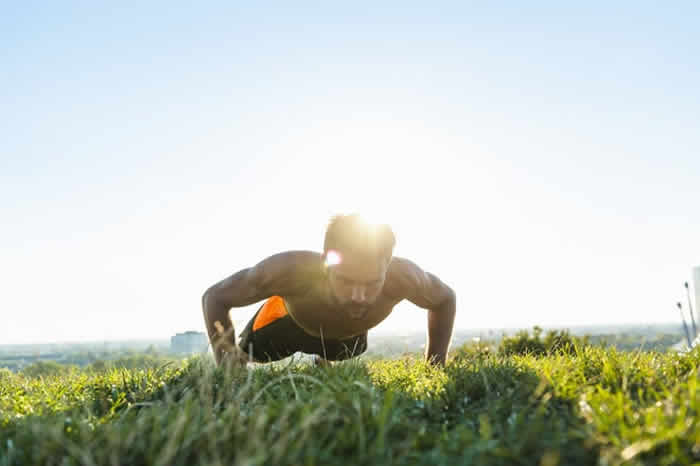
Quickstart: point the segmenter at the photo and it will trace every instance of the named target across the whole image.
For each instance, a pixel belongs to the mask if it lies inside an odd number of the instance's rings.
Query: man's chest
[[[377,325],[389,315],[398,301],[381,296],[372,304],[367,306],[366,311],[361,318],[352,318],[347,306],[335,306],[319,296],[311,295],[304,296],[284,297],[288,311],[294,320],[306,331],[315,336],[333,339],[341,339],[364,333]]]

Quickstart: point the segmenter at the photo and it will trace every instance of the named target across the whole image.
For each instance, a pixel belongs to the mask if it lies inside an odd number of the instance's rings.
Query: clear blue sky
[[[164,3],[104,5],[87,2],[49,5],[13,2],[0,15],[0,307],[6,319],[0,330],[0,343],[164,337],[186,329],[202,329],[200,295],[212,283],[271,254],[288,249],[321,249],[325,224],[332,213],[356,209],[391,223],[397,233],[397,254],[410,258],[451,285],[458,293],[458,328],[677,321],[674,303],[684,297],[682,284],[700,261],[700,11],[699,3],[599,2],[573,7],[555,3],[522,4],[370,2],[234,7],[230,2],[199,4]],[[424,328],[424,311],[404,304],[376,332]],[[233,310],[239,327],[255,309]]]

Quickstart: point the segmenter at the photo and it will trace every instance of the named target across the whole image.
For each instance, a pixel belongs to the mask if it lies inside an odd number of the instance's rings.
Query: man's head
[[[331,293],[337,304],[355,318],[363,318],[369,306],[377,299],[383,287],[388,266],[391,260],[395,243],[395,237],[389,225],[375,225],[367,223],[359,214],[335,215],[330,221],[325,234],[323,258],[327,268]]]

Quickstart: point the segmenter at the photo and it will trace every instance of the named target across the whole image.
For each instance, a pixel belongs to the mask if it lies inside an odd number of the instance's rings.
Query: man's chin
[[[368,308],[361,308],[359,309],[355,307],[356,308],[349,309],[347,312],[350,317],[357,320],[364,318],[367,314],[368,310]]]

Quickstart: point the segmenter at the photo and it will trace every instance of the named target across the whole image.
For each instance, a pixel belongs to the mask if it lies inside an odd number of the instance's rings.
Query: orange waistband
[[[253,331],[255,331],[289,314],[288,313],[283,299],[279,296],[271,296],[265,303],[259,312],[253,324]]]

